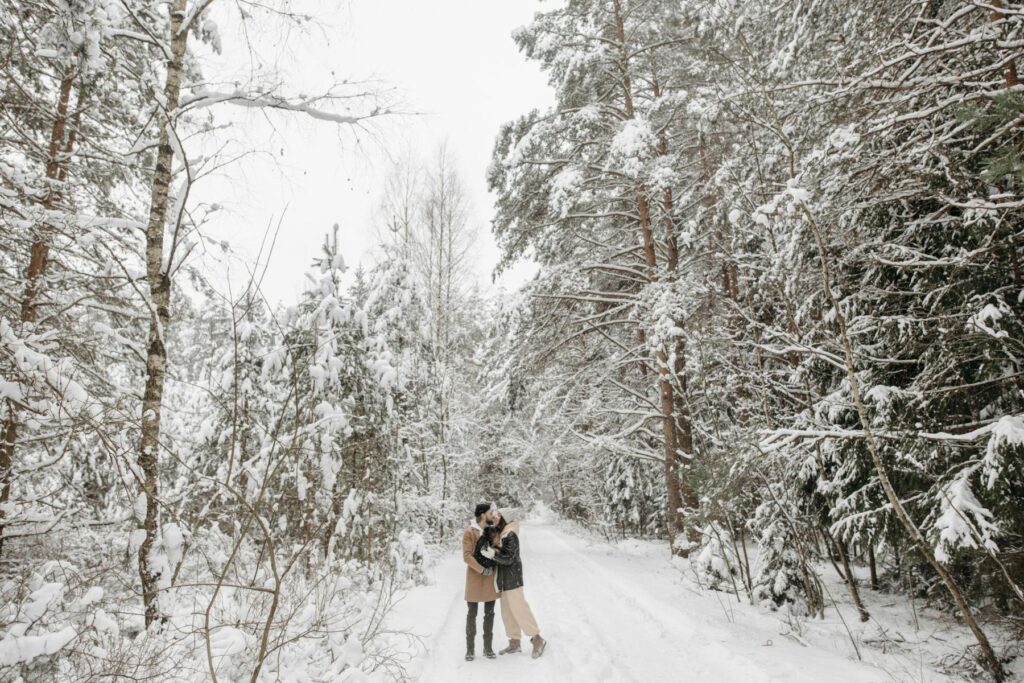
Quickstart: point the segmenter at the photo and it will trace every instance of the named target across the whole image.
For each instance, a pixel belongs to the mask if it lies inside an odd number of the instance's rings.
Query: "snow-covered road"
[[[556,524],[541,521],[524,523],[522,539],[526,594],[550,647],[542,659],[533,661],[527,652],[488,660],[479,656],[472,662],[463,661],[465,606],[463,595],[464,566],[459,556],[450,556],[433,567],[434,583],[411,591],[398,606],[389,621],[391,626],[421,635],[426,649],[409,668],[415,680],[431,683],[468,682],[644,682],[813,682],[830,681],[877,682],[894,680],[890,674],[826,649],[804,646],[779,634],[784,628],[776,617],[750,608],[738,609],[731,595],[693,589],[652,544],[626,543],[614,546],[580,537]],[[495,625],[495,650],[506,644],[499,615]]]

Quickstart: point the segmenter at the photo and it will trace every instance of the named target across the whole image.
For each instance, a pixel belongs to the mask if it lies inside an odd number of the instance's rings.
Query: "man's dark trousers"
[[[483,635],[484,651],[488,652],[492,650],[493,638],[493,627],[495,616],[495,601],[484,602]],[[476,622],[478,611],[478,603],[472,602],[468,602],[468,608],[466,626],[467,652],[471,653],[475,651]]]

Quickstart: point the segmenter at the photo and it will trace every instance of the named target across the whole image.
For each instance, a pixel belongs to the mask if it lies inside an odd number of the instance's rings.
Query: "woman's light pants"
[[[512,590],[502,591],[500,595],[501,615],[507,637],[511,640],[521,640],[521,632],[532,638],[539,633],[539,628],[531,609],[525,598],[524,589],[520,587]]]

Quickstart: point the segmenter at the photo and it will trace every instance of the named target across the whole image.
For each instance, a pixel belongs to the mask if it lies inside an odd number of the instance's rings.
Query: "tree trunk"
[[[879,590],[879,582],[877,573],[876,560],[873,544],[869,543],[867,547],[867,551],[869,564],[870,578],[870,583],[873,590]]]
[[[138,566],[142,587],[146,627],[150,626],[159,616],[158,593],[159,576],[150,565],[150,553],[159,535],[158,503],[159,487],[159,449],[162,405],[167,361],[166,338],[170,323],[171,283],[169,265],[164,264],[165,247],[164,243],[174,151],[171,141],[172,129],[179,104],[183,63],[186,49],[187,31],[183,29],[187,0],[174,0],[170,17],[170,57],[168,61],[164,92],[166,120],[160,130],[158,152],[151,189],[151,204],[146,233],[146,251],[147,279],[150,290],[151,315],[146,360],[146,379],[142,409],[141,435],[137,462],[142,474],[140,494],[145,497],[144,538],[138,552]]]
[[[0,522],[1,522],[6,519],[5,507],[10,498],[10,490],[13,483],[13,456],[17,434],[16,408],[12,402],[8,401],[8,412],[3,434],[3,441],[0,445]],[[4,541],[3,534],[6,529],[4,524],[0,523],[0,556],[2,554]]]
[[[850,565],[848,555],[845,544],[828,533],[828,537],[832,540],[840,558],[846,583],[853,602],[858,612],[859,616],[861,622],[866,622],[870,619],[870,615],[863,604],[859,592],[858,586]]]
[[[722,290],[725,295],[734,301],[738,300],[739,295],[737,267],[730,254],[730,250],[727,245],[730,240],[730,230],[728,224],[711,218],[718,226],[715,231],[715,236],[720,245],[722,252],[721,274],[722,278]],[[708,156],[704,137],[700,136],[698,148],[702,171],[702,180],[706,184],[703,202],[705,208],[710,211],[714,208],[716,201],[710,191],[710,184],[713,176],[711,162]]]
[[[684,508],[683,488],[679,475],[679,443],[676,425],[676,403],[667,354],[662,344],[654,350],[658,375],[663,441],[664,476],[667,496],[666,505],[666,523],[669,540],[674,553],[687,556],[690,543],[677,548],[676,537],[686,531],[681,512]],[[652,283],[657,281],[657,263],[648,202],[645,190],[640,187],[637,196],[637,206],[640,219],[639,223],[648,277]],[[693,508],[695,501],[691,490],[686,503],[687,507]],[[692,439],[688,438],[687,446],[692,447]],[[694,541],[688,534],[688,541]]]
[[[688,384],[686,374],[687,351],[685,340],[681,337],[676,337],[674,345],[674,358],[672,374],[676,384],[673,399],[673,408],[678,458],[674,474],[675,484],[679,491],[683,509],[695,514],[699,506],[692,480],[692,462],[694,453],[693,428],[687,396]],[[679,255],[675,224],[673,220],[674,204],[672,189],[666,188],[662,194],[662,223],[664,228],[668,277],[675,279],[678,275]],[[688,541],[692,544],[699,541],[699,535],[694,525],[688,523],[685,514],[677,521],[686,531]],[[668,155],[667,138],[662,134],[660,142],[660,154]],[[683,328],[684,322],[676,319],[676,327]],[[660,89],[655,86],[655,93],[660,97]],[[681,550],[683,557],[689,553]]]
[[[42,202],[43,209],[50,210],[55,206],[61,194],[57,184],[66,177],[66,164],[75,144],[77,133],[77,123],[80,118],[82,93],[79,89],[74,123],[68,132],[68,109],[75,76],[71,74],[63,76],[60,85],[56,113],[52,126],[49,146],[47,151],[46,176],[48,183]],[[37,319],[37,305],[43,277],[47,268],[51,235],[51,227],[43,223],[35,236],[30,249],[29,263],[25,273],[26,281],[20,309],[20,323],[34,323]],[[13,465],[19,426],[17,406],[8,400],[8,408],[2,432],[3,438],[0,442],[0,557],[3,551],[6,510],[13,483]]]
[[[678,455],[675,476],[675,485],[679,488],[682,507],[686,512],[679,521],[680,525],[686,532],[688,541],[692,544],[699,542],[700,533],[695,524],[687,522],[687,513],[695,514],[700,506],[692,479],[692,469],[694,454],[693,424],[687,399],[686,348],[683,338],[677,338],[675,348],[675,358],[673,372],[678,388],[674,393],[674,404],[673,409],[675,422],[677,451]],[[680,551],[684,557],[689,551]]]
[[[680,512],[683,507],[683,493],[679,476],[679,459],[675,409],[675,400],[667,354],[663,344],[653,350],[657,366],[663,438],[664,473],[667,497],[666,508],[666,523],[669,540],[673,551],[688,555],[688,547],[677,548],[675,539],[684,529]],[[636,207],[639,218],[639,227],[648,280],[655,283],[658,278],[655,242],[651,224],[650,205],[646,188],[640,185],[636,188]],[[635,113],[632,94],[632,82],[629,65],[629,58],[625,49],[626,38],[620,0],[612,0],[616,34],[622,56],[622,74],[623,106],[627,118],[632,119]]]
[[[1013,88],[1019,84],[1019,79],[1015,59],[1011,59],[1007,64],[1004,70],[1004,82],[1007,89]],[[1002,10],[1004,6],[1002,0],[992,0],[991,5],[992,9],[990,15],[991,22],[1000,23],[1006,20],[1006,15]],[[1000,28],[1000,35],[1005,41],[1006,35],[1005,25]]]

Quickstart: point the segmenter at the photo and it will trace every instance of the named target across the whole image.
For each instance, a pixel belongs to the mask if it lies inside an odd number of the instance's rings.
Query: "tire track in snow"
[[[458,620],[456,616],[459,612],[458,606],[465,606],[462,590],[457,595],[453,596],[450,602],[441,627],[435,632],[426,649],[427,666],[416,680],[436,680],[425,676],[431,676],[432,665],[440,661],[447,653],[441,650],[440,646],[444,640],[450,637],[452,622]]]
[[[608,635],[595,628],[587,621],[576,618],[580,611],[579,596],[573,601],[559,585],[575,578],[563,568],[556,575],[556,569],[560,563],[552,554],[550,547],[530,550],[529,559],[532,565],[540,565],[541,580],[527,584],[528,597],[537,617],[543,633],[551,642],[542,659],[547,659],[550,655],[555,666],[561,673],[561,681],[580,680],[585,670],[590,680],[612,683],[624,683],[635,679],[623,677],[623,670],[620,662],[618,667],[610,654],[615,643],[609,640]],[[537,586],[531,595],[530,586]],[[533,569],[532,574],[539,573]]]
[[[598,614],[593,616],[614,626],[621,640],[627,641],[629,647],[621,648],[619,660],[627,667],[642,666],[642,671],[632,672],[634,681],[662,680],[695,681],[723,680],[723,674],[728,674],[729,680],[770,681],[771,677],[748,663],[733,661],[728,649],[706,636],[728,638],[728,634],[718,628],[709,633],[698,631],[697,625],[670,603],[654,601],[633,581],[607,570],[589,555],[572,546],[561,534],[547,527],[536,530],[562,546],[571,558],[572,574],[585,573],[591,577],[590,585],[604,587],[592,597],[601,602],[601,611],[616,615]],[[670,624],[663,615],[674,616]]]

